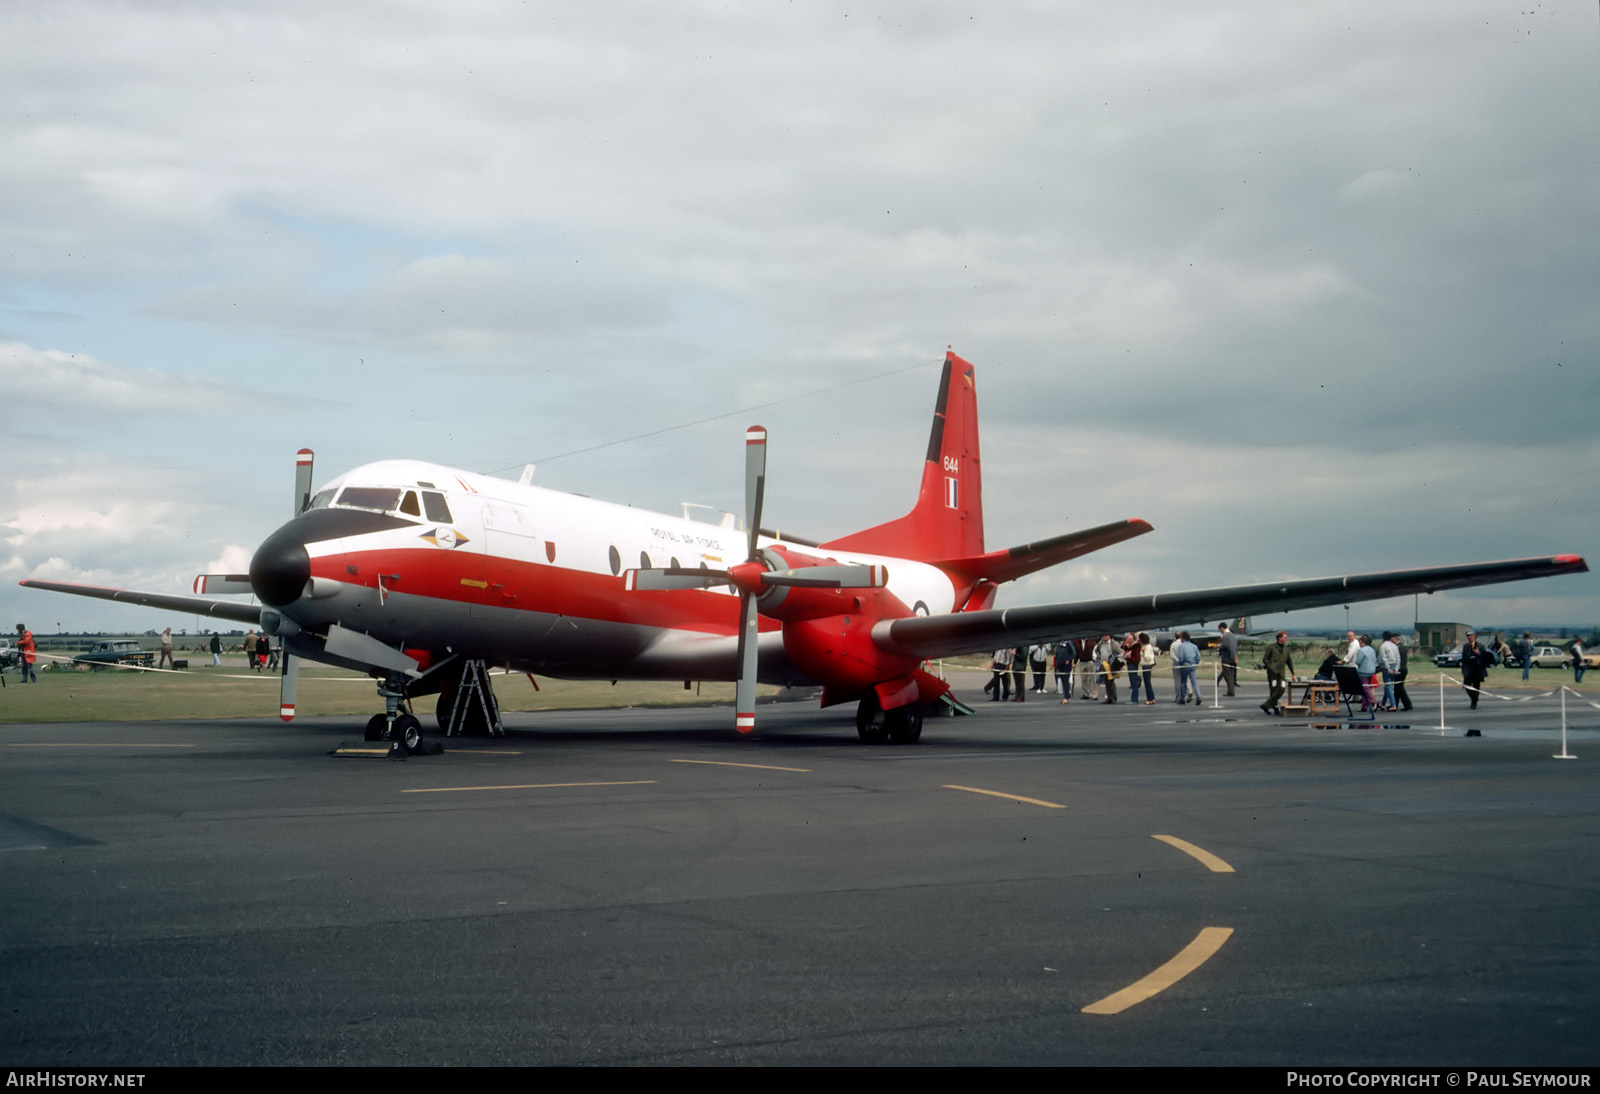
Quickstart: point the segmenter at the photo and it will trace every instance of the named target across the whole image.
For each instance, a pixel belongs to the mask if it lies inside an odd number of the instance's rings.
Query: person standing
[[[1521,664],[1523,681],[1528,681],[1531,665],[1533,645],[1530,632],[1525,632],[1517,646],[1517,651]]]
[[[171,628],[167,627],[160,637],[160,659],[158,663],[158,668],[165,667],[175,667],[173,656],[173,646]]]
[[[1020,646],[1013,649],[1011,662],[1012,676],[1012,702],[1025,702],[1026,690],[1026,679],[1028,664],[1028,651],[1026,646]]]
[[[1199,691],[1197,678],[1200,656],[1198,648],[1191,640],[1189,632],[1182,630],[1172,648],[1173,661],[1178,673],[1178,703],[1183,704],[1189,702],[1191,692],[1193,701],[1197,706],[1202,702]]]
[[[1477,709],[1482,684],[1485,679],[1490,656],[1489,652],[1479,646],[1474,632],[1468,631],[1462,651],[1461,662],[1462,681],[1470,702],[1470,709]]]
[[[1353,666],[1356,660],[1356,656],[1360,648],[1360,642],[1355,632],[1351,631],[1347,631],[1347,639],[1348,643],[1345,655],[1342,663]]]
[[[1033,675],[1033,689],[1035,693],[1043,694],[1045,686],[1045,679],[1048,668],[1049,648],[1048,644],[1040,643],[1029,647],[1029,660]]]
[[[1054,656],[1056,683],[1061,696],[1060,704],[1070,703],[1072,687],[1072,671],[1076,656],[1075,644],[1069,641],[1056,644]]]
[[[1093,638],[1086,637],[1076,640],[1080,698],[1094,700],[1099,699],[1099,679],[1094,656],[1095,642]]]
[[[990,701],[1004,701],[1010,698],[1009,671],[1011,652],[1008,648],[994,651],[991,663],[993,675],[988,689],[992,692]]]
[[[1573,656],[1574,684],[1580,684],[1586,671],[1584,660],[1584,649],[1581,639],[1575,639],[1571,647]]]
[[[1355,662],[1356,671],[1361,684],[1363,696],[1361,710],[1368,711],[1375,709],[1377,705],[1377,696],[1376,692],[1378,668],[1378,653],[1372,648],[1370,635],[1364,634],[1359,637],[1359,642]]]
[[[1280,713],[1279,702],[1285,692],[1286,682],[1295,679],[1292,657],[1287,642],[1287,633],[1281,631],[1277,633],[1275,643],[1266,650],[1263,659],[1270,691],[1268,700],[1261,705],[1261,709],[1268,714]]]
[[[213,631],[209,643],[209,649],[213,658],[213,667],[220,667],[221,640],[218,632]]]
[[[1094,654],[1096,665],[1107,696],[1104,702],[1112,705],[1117,702],[1115,682],[1115,665],[1120,656],[1121,646],[1108,634],[1104,634],[1097,645]]]
[[[1146,697],[1144,705],[1155,705],[1152,675],[1152,670],[1156,661],[1156,649],[1154,644],[1147,633],[1141,631],[1139,635],[1140,647],[1140,657],[1138,669],[1142,676]],[[1133,671],[1130,664],[1130,672]]]
[[[1227,623],[1220,623],[1219,628],[1220,635],[1218,643],[1221,677],[1227,688],[1226,697],[1234,697],[1236,692],[1238,660],[1238,638],[1230,629]]]
[[[36,643],[33,633],[21,622],[15,626],[19,636],[16,644],[19,654],[19,661],[22,683],[38,682],[34,668],[37,658]]]
[[[1140,666],[1143,647],[1138,634],[1129,631],[1122,645],[1122,656],[1127,669],[1129,681],[1129,702],[1137,705],[1140,701]]]
[[[1390,711],[1397,709],[1395,686],[1398,677],[1400,665],[1400,652],[1392,632],[1385,631],[1382,636],[1383,640],[1378,652],[1378,659],[1383,682],[1382,709]]]
[[[1399,664],[1394,690],[1395,698],[1403,712],[1413,710],[1413,704],[1406,691],[1405,683],[1408,673],[1408,649],[1403,637],[1397,636],[1394,640],[1398,650]]]

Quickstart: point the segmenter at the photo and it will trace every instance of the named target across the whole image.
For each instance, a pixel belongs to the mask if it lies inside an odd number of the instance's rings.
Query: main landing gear
[[[886,741],[896,744],[915,744],[920,740],[923,718],[920,703],[915,702],[884,712],[874,695],[869,695],[861,700],[858,706],[857,719],[858,734],[862,742],[869,744],[880,744]]]

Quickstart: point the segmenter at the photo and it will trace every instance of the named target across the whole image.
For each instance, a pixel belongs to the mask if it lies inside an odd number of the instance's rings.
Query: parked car
[[[1448,668],[1459,668],[1461,661],[1461,653],[1462,647],[1458,647],[1451,651],[1435,655],[1434,663],[1437,667]]]
[[[13,647],[11,640],[4,638],[0,638],[0,671],[19,665],[21,660],[21,651]]]
[[[145,667],[154,667],[155,653],[144,649],[135,640],[108,640],[96,643],[89,651],[73,656],[74,665],[84,665],[93,670],[115,665],[137,665]]]
[[[1569,666],[1572,661],[1572,656],[1569,651],[1550,645],[1540,645],[1533,647],[1530,659],[1532,666],[1540,668],[1561,668]]]

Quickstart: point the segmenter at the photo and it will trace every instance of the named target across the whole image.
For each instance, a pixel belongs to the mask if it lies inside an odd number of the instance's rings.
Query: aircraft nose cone
[[[249,568],[249,578],[254,593],[262,603],[274,607],[282,607],[293,603],[302,596],[310,577],[309,557],[297,529],[286,525],[267,538],[253,555]]]

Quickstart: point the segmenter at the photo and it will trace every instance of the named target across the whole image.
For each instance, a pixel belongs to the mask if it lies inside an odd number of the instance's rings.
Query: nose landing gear
[[[385,701],[386,713],[374,715],[365,726],[365,740],[370,741],[390,741],[392,755],[413,755],[423,751],[424,743],[421,721],[413,715],[403,710],[401,705],[405,697],[403,687],[406,678],[398,672],[390,672],[378,686],[378,693]]]

